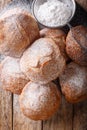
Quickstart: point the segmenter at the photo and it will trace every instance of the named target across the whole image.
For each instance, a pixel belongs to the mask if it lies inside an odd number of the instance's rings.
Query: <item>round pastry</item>
[[[73,62],[69,63],[71,64],[68,64],[64,72],[63,73],[60,77],[60,83],[62,91],[62,92],[65,96],[66,99],[71,103],[76,103],[84,100],[87,99],[87,68],[82,66],[80,66],[77,64]]]
[[[39,39],[32,44],[24,53],[20,61],[21,70],[24,72],[31,81],[38,82],[42,84],[44,84],[50,82],[50,81],[55,79],[62,73],[65,68],[65,60],[63,56],[62,56],[58,47],[52,39],[48,38],[43,38]]]
[[[66,60],[67,62],[69,58],[68,57],[65,50],[66,45],[65,44],[66,40],[65,42],[66,38],[66,34],[64,33],[65,32],[60,29],[53,29],[45,28],[40,31],[40,36],[43,37],[52,38],[58,46],[62,54]]]
[[[83,26],[77,26],[72,28],[70,29],[72,30],[70,30],[66,39],[66,51],[68,55],[72,60],[81,65],[86,66],[87,66],[87,28]]]
[[[24,115],[28,117],[33,120],[45,120],[51,117],[58,109],[60,105],[61,101],[61,97],[60,93],[57,88],[57,86],[53,83],[51,82],[47,84],[43,85],[37,83],[31,82],[29,82],[25,87],[22,92],[19,99],[20,105],[20,107]]]
[[[23,53],[26,48],[39,37],[39,31],[38,26],[34,18],[26,11],[24,11],[18,8],[14,8],[14,9],[7,10],[7,11],[3,13],[0,17],[0,53],[6,55],[14,57],[20,57]]]
[[[3,88],[6,90],[16,94],[20,94],[25,85],[29,82],[29,81],[23,73],[24,72],[21,72],[20,68],[19,64],[20,65],[19,63],[19,59],[12,58],[10,57],[6,57],[2,62],[0,65],[0,76]]]

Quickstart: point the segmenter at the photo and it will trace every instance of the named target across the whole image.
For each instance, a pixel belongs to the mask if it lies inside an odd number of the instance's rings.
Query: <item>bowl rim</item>
[[[49,28],[53,28],[51,29],[55,28],[53,29],[64,27],[64,26],[69,24],[69,23],[72,19],[74,17],[76,9],[76,4],[75,0],[72,0],[74,7],[72,11],[72,14],[68,21],[64,24],[59,26],[51,26],[45,25],[45,24],[40,22],[38,18],[36,17],[34,9],[34,6],[37,0],[33,0],[31,8],[32,9],[32,13],[38,23],[44,27]]]

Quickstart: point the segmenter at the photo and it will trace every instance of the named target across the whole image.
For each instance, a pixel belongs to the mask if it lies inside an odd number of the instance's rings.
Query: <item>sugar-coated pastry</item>
[[[20,94],[22,90],[24,87],[28,82],[29,81],[23,73],[24,72],[21,72],[20,68],[19,59],[14,58],[10,57],[6,57],[2,62],[0,65],[0,76],[2,84],[2,87],[6,90],[11,92],[15,94]]]
[[[68,55],[72,60],[80,65],[87,66],[87,27],[85,27],[81,25],[82,26],[77,26],[70,29],[72,30],[70,30],[66,39],[66,51]]]
[[[68,64],[64,72],[63,73],[60,77],[60,83],[62,91],[62,92],[65,96],[66,99],[71,103],[76,103],[84,100],[87,99],[87,68],[82,66],[80,66],[77,64],[73,62],[69,63],[71,64]]]
[[[31,81],[38,82],[42,84],[44,84],[50,82],[50,81],[55,79],[62,73],[65,68],[65,64],[66,65],[64,57],[62,56],[58,46],[55,43],[52,39],[48,38],[41,38],[37,40],[24,52],[22,57],[21,58],[20,63],[21,69],[27,76]]]
[[[58,46],[62,54],[66,60],[67,62],[69,59],[69,58],[66,53],[65,49],[66,45],[66,34],[64,33],[65,32],[60,29],[55,29],[45,28],[40,31],[40,36],[43,37],[52,38]]]
[[[61,101],[61,96],[59,91],[57,87],[54,83],[51,82],[47,84],[44,84],[44,85],[32,82],[29,82],[24,88],[21,94],[19,99],[20,105],[20,107],[24,115],[28,117],[33,120],[45,120],[51,117],[58,109],[60,105]]]
[[[37,24],[35,20],[32,16],[32,15],[27,12],[28,11],[21,10],[21,9],[17,7],[18,8],[14,8],[6,11],[0,16],[0,53],[8,56],[15,57],[20,57],[23,53],[26,48],[39,37],[39,29]]]

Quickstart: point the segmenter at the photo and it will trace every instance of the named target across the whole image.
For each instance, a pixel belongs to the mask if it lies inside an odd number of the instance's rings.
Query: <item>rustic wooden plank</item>
[[[72,130],[72,127],[73,123],[72,125],[73,111],[73,105],[66,102],[64,98],[62,98],[62,103],[59,110],[55,115],[56,116],[52,116],[54,117],[46,121],[43,121],[43,130]]]
[[[8,92],[3,90],[2,87],[1,82],[0,85],[0,130],[12,130],[12,100],[11,93]]]
[[[73,126],[73,130],[87,130],[87,101],[85,101],[74,105],[74,117]]]
[[[41,130],[42,128],[41,123],[42,125],[41,121],[33,121],[28,118],[24,116],[20,110],[19,102],[18,97],[19,99],[18,95],[14,95],[13,102],[13,130]]]

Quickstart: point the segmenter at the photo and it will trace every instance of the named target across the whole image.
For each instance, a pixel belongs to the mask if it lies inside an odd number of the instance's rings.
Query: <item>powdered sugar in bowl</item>
[[[67,24],[71,20],[74,15],[76,7],[75,1],[73,0],[34,0],[34,1],[32,6],[33,14],[36,19],[40,24],[45,26],[47,27],[54,28],[61,27]]]

